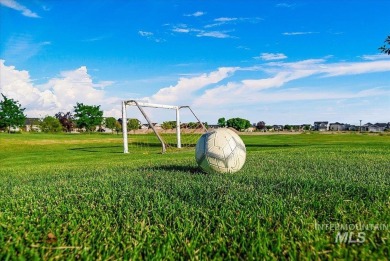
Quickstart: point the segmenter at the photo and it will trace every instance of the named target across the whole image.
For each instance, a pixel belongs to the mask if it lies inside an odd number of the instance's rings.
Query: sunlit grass
[[[32,134],[12,135],[0,134],[0,260],[15,259],[147,259],[297,259],[385,259],[390,255],[388,230],[366,231],[366,242],[359,244],[335,244],[336,231],[315,229],[315,224],[338,223],[390,224],[390,136],[348,134],[334,135],[304,134],[300,135],[243,136],[248,151],[246,166],[237,174],[204,174],[196,166],[193,150],[187,149],[182,153],[161,154],[158,147],[130,146],[130,154],[123,154],[121,135],[63,135]],[[129,134],[130,141],[138,136]]]

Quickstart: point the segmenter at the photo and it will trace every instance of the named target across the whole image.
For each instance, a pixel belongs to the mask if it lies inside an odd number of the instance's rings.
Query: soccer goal
[[[124,153],[129,153],[128,127],[127,125],[128,121],[127,110],[127,106],[131,106],[137,108],[141,114],[143,118],[147,123],[148,128],[151,128],[154,134],[157,138],[161,146],[162,153],[165,153],[170,143],[165,140],[162,134],[165,131],[158,130],[155,122],[152,121],[150,115],[144,108],[166,109],[175,111],[175,119],[176,147],[181,150],[182,146],[182,140],[181,129],[183,125],[180,120],[180,113],[182,109],[187,109],[190,113],[196,120],[198,125],[205,133],[207,129],[194,112],[189,106],[178,106],[159,104],[148,103],[140,101],[132,100],[126,100],[122,102],[122,121],[123,141],[123,145]]]

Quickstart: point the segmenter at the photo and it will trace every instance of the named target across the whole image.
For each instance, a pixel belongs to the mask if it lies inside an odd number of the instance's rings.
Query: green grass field
[[[204,174],[196,166],[193,149],[185,149],[181,154],[175,151],[161,155],[159,147],[151,147],[149,153],[143,148],[131,147],[131,154],[122,154],[121,135],[94,135],[0,134],[0,260],[55,260],[73,260],[164,259],[175,260],[186,259],[346,259],[387,260],[390,255],[390,135],[330,134],[318,134],[242,136],[247,148],[247,161],[242,171],[234,174]],[[328,224],[379,225],[381,229],[359,230],[355,228],[340,231],[322,226]],[[353,234],[351,241],[358,239],[363,243],[335,242],[338,232]],[[137,139],[137,135],[129,135],[130,140]]]

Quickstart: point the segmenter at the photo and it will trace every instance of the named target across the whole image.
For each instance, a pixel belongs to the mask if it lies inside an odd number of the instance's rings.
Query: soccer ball
[[[245,163],[246,155],[246,150],[245,145],[240,137],[233,131],[225,128],[221,128],[206,133],[201,136],[196,145],[195,159],[198,164],[205,172],[233,173],[239,171]]]

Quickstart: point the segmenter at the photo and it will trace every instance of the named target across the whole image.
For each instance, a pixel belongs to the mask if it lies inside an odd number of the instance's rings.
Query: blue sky
[[[300,124],[323,120],[358,124],[360,119],[364,122],[390,122],[390,56],[378,54],[378,48],[390,33],[390,0],[375,1],[240,1],[236,0],[220,1],[141,1],[135,0],[99,1],[73,0],[65,1],[23,0],[0,0],[0,92],[19,101],[26,109],[27,116],[40,117],[62,111],[70,111],[77,102],[101,106],[105,116],[120,117],[120,101],[124,99],[137,99],[157,103],[180,105],[191,105],[203,121],[215,124],[220,117],[242,117],[254,122],[262,120],[269,124]],[[157,112],[154,120],[165,120]]]

